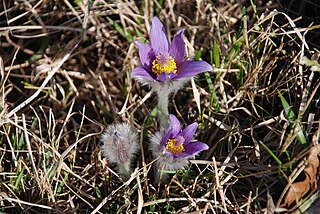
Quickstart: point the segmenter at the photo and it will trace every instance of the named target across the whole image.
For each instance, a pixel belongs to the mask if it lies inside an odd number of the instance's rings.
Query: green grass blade
[[[296,136],[298,141],[302,144],[305,145],[303,144],[307,144],[307,141],[300,125],[298,124],[296,124],[294,128],[294,132],[298,135]]]
[[[307,142],[307,141],[303,132],[302,127],[301,127],[296,119],[296,117],[291,107],[283,96],[279,90],[278,93],[283,107],[285,112],[285,115],[289,121],[289,122],[291,126],[294,130],[294,134],[296,134],[296,137],[298,141],[302,144],[306,144]]]
[[[156,106],[151,112],[149,117],[146,122],[145,126],[143,130],[143,138],[145,139],[147,137],[149,128],[151,125],[153,121],[153,118],[157,118],[156,117],[158,113],[158,107]]]
[[[220,55],[219,48],[216,41],[214,41],[213,54],[213,61],[215,65],[215,67],[219,68],[220,66]]]
[[[210,109],[211,109],[213,105],[213,101],[215,104],[215,108],[216,110],[219,106],[219,103],[217,99],[216,92],[215,94],[215,89],[209,72],[205,72],[204,74],[211,94],[210,101],[210,105],[209,103]]]
[[[283,107],[285,112],[285,114],[290,123],[294,123],[295,121],[295,116],[294,112],[293,112],[291,107],[283,96],[279,90],[278,92],[279,96]]]
[[[282,166],[282,162],[281,161],[272,151],[273,150],[270,150],[260,139],[259,142],[267,151],[271,156],[278,164],[279,171],[280,169],[281,171]]]
[[[130,34],[127,30],[126,32],[124,28],[117,23],[110,18],[108,16],[107,18],[110,24],[114,26],[114,27],[122,37],[126,39],[130,42],[134,41],[133,40],[133,37],[131,31]]]
[[[196,54],[194,58],[194,60],[200,60],[202,55],[202,51],[200,49]]]
[[[57,195],[61,193],[62,189],[64,186],[69,177],[70,176],[66,173],[64,173],[64,177],[62,181],[59,185],[55,194]]]

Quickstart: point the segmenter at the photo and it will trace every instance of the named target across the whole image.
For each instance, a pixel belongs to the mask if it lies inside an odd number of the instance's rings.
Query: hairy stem
[[[118,165],[118,169],[120,174],[123,179],[128,179],[130,176],[130,165],[127,163],[122,163],[124,164],[120,164]]]
[[[168,102],[170,92],[166,91],[159,91],[157,92],[158,96],[158,109],[159,115],[160,129],[165,130],[168,128],[169,123],[169,119]]]

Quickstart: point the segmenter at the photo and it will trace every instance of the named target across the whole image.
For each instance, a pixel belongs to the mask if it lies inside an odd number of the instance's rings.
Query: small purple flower
[[[198,141],[192,142],[191,141],[198,127],[197,121],[188,126],[183,130],[181,130],[180,122],[178,120],[174,115],[170,114],[170,122],[169,127],[163,138],[162,144],[163,146],[164,152],[169,154],[173,156],[175,158],[192,157],[193,156],[201,151],[206,150],[209,148],[205,143],[199,142]]]
[[[186,53],[184,43],[182,36],[184,30],[180,30],[174,38],[171,45],[166,35],[166,32],[162,24],[158,18],[154,17],[152,20],[152,24],[149,37],[150,41],[150,44],[144,44],[138,41],[135,42],[139,49],[139,55],[142,66],[140,67],[136,67],[132,72],[131,76],[138,78],[141,82],[145,83],[144,80],[148,83],[152,84],[152,82],[166,82],[178,80],[182,78],[191,77],[203,72],[212,70],[212,66],[204,61],[194,61],[186,60],[185,57]]]
[[[160,156],[157,162],[159,169],[172,170],[179,169],[185,167],[188,163],[188,159],[192,158],[200,152],[209,148],[205,143],[197,141],[192,141],[194,135],[198,127],[197,122],[193,123],[182,130],[180,123],[174,115],[170,114],[169,118],[170,122],[168,128],[164,134],[160,132],[156,133],[151,139],[152,145],[152,151],[155,158]]]

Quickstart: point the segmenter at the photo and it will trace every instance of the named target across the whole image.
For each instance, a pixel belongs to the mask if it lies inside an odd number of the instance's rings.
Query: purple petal
[[[155,80],[150,74],[148,71],[141,67],[136,67],[131,73],[131,77],[143,77],[151,80]]]
[[[208,145],[202,142],[200,142],[196,141],[198,142],[194,142],[187,144],[189,145],[184,145],[185,150],[184,152],[177,155],[177,157],[186,157],[195,155],[200,152],[204,150],[207,150],[209,148]]]
[[[166,147],[166,144],[169,139],[170,137],[171,139],[172,133],[172,129],[169,128],[164,135],[163,140],[163,147]]]
[[[195,75],[208,71],[212,71],[212,66],[206,62],[201,60],[199,61],[184,61],[178,68],[175,79],[178,78],[195,76]]]
[[[149,37],[150,39],[150,43],[153,50],[155,51],[156,55],[160,52],[168,52],[169,48],[169,43],[168,38],[167,38],[165,29],[163,26],[161,22],[157,17],[153,17],[152,22],[152,24]]]
[[[168,74],[164,72],[162,73],[161,73],[157,76],[156,80],[161,82],[165,82],[169,81],[177,76],[177,75],[172,72],[169,73],[171,74]]]
[[[184,143],[185,141],[185,139],[181,136],[177,136],[176,140],[178,140],[175,142],[179,145]]]
[[[179,121],[174,115],[170,114],[169,117],[170,122],[169,127],[169,129],[173,130],[172,131],[172,136],[175,137],[181,130],[181,126]]]
[[[184,30],[180,30],[174,38],[171,44],[169,54],[170,52],[170,56],[172,56],[175,61],[177,65],[178,68],[184,60],[185,58],[185,46],[184,42],[182,38],[182,33],[183,35]]]
[[[144,44],[138,41],[135,41],[135,44],[138,46],[139,50],[139,57],[142,65],[146,68],[150,68],[151,64],[151,62],[155,59],[155,55],[150,46],[151,45]]]
[[[192,139],[198,127],[198,124],[199,123],[195,122],[191,124],[184,129],[179,135],[182,135],[180,136],[184,137],[185,141],[184,145],[187,145]]]

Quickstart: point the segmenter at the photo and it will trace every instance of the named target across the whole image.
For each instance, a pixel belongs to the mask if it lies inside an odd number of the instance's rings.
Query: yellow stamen
[[[156,74],[157,76],[162,73],[164,72],[168,74],[170,74],[170,72],[173,72],[175,74],[177,72],[176,68],[177,70],[176,64],[173,58],[169,56],[168,57],[166,61],[167,62],[161,62],[158,57],[152,62],[152,72]]]
[[[169,139],[166,144],[166,149],[172,153],[173,154],[179,154],[184,151],[185,151],[183,144],[181,142],[178,146],[176,143],[177,139]]]

